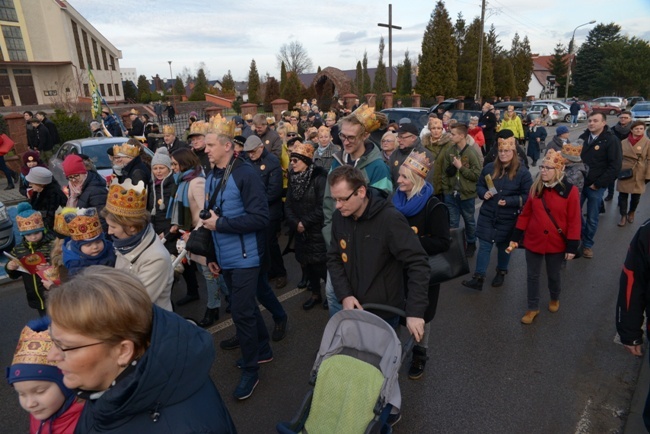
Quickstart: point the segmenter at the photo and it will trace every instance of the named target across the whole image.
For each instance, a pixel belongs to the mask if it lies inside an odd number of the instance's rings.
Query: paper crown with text
[[[102,229],[98,213],[95,208],[82,208],[78,209],[73,209],[69,212],[64,214],[64,219],[67,224],[70,236],[74,241],[85,241],[94,239],[102,234]]]
[[[366,132],[370,133],[380,128],[385,129],[388,125],[388,119],[385,114],[375,112],[375,107],[369,107],[367,103],[364,103],[357,108],[351,115],[357,118],[361,123],[364,127]]]
[[[210,118],[210,127],[209,132],[217,134],[225,135],[231,138],[234,137],[235,123],[233,119],[229,121],[224,117],[222,117],[220,113]]]
[[[418,152],[414,150],[408,155],[403,164],[406,167],[410,169],[416,174],[422,178],[426,178],[432,166],[431,162],[424,152]]]
[[[107,202],[105,208],[110,212],[116,215],[127,217],[141,217],[146,211],[147,194],[144,182],[140,181],[135,185],[132,184],[132,180],[127,178],[121,185],[115,177],[110,186],[107,198]]]

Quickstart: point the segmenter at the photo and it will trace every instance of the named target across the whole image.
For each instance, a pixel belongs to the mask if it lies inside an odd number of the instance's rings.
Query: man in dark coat
[[[128,129],[128,135],[132,137],[137,136],[144,136],[144,123],[140,120],[138,110],[133,109],[129,112],[129,116],[131,123],[131,128]]]
[[[426,157],[431,161],[435,160],[431,152],[423,146],[419,137],[419,132],[416,126],[411,123],[404,123],[399,127],[397,140],[398,144],[398,148],[392,153],[389,159],[388,163],[393,183],[397,188],[397,182],[399,175],[399,169],[408,156],[414,151],[425,153]],[[433,171],[430,171],[426,181],[433,183]]]
[[[490,103],[486,102],[483,106],[482,113],[479,118],[479,124],[483,129],[485,140],[485,144],[486,152],[489,152],[495,144],[495,137],[496,133],[497,121],[495,114],[493,112],[493,107]]]
[[[53,143],[49,131],[46,126],[41,123],[38,119],[34,117],[30,121],[30,122],[35,133],[35,143],[43,161],[47,163],[52,155]]]
[[[202,121],[197,121],[192,124],[188,138],[190,142],[192,150],[199,159],[205,175],[209,174],[212,169],[212,165],[209,160],[206,150],[205,139],[205,134],[208,125]]]
[[[28,145],[29,149],[34,150],[38,150],[38,145],[36,139],[36,133],[31,123],[31,119],[34,117],[32,111],[25,111],[23,114],[26,124],[26,129]]]
[[[279,160],[281,159],[282,149],[282,140],[276,132],[268,127],[266,120],[266,116],[262,114],[258,114],[253,117],[253,124],[255,131],[255,133],[260,139],[264,145],[265,149],[274,155]]]
[[[46,113],[42,111],[38,111],[36,116],[47,128],[49,132],[53,147],[60,144],[60,139],[58,131],[56,126],[53,121],[46,117]]]
[[[190,148],[190,146],[185,142],[179,139],[176,135],[175,127],[172,125],[164,125],[163,128],[163,140],[168,150],[170,156],[175,151],[182,148]]]
[[[123,136],[121,128],[114,116],[110,113],[109,109],[106,108],[102,110],[101,116],[106,130],[110,133],[112,137],[121,137]]]
[[[132,184],[136,186],[141,180],[148,190],[151,183],[151,173],[149,168],[142,160],[139,154],[141,149],[140,144],[136,139],[132,139],[121,145],[114,145],[113,150],[113,170],[119,182],[122,183],[127,179],[131,179]]]
[[[584,143],[581,155],[582,162],[589,168],[581,195],[581,207],[587,200],[587,219],[583,217],[582,228],[583,257],[588,258],[593,258],[594,237],[598,228],[599,214],[603,196],[608,185],[615,180],[621,168],[622,160],[622,150],[620,140],[607,128],[606,115],[602,113],[592,113],[588,119],[588,128],[580,137]]]
[[[570,106],[571,121],[571,125],[569,125],[573,128],[578,126],[578,116],[581,108],[579,103],[578,102],[577,98],[574,97],[573,100],[572,104]]]

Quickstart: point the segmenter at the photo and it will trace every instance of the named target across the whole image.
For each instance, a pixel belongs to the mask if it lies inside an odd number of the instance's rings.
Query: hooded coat
[[[150,345],[133,369],[100,397],[88,400],[80,418],[75,432],[84,434],[101,433],[177,434],[186,433],[211,433],[216,434],[237,433],[226,406],[209,375],[216,354],[210,334],[175,314],[153,305],[153,321]]]
[[[97,172],[91,170],[87,172],[87,177],[82,186],[80,195],[77,200],[77,208],[88,208],[92,207],[96,208],[98,213],[105,207],[107,198],[108,191],[106,187],[106,180],[101,177]]]

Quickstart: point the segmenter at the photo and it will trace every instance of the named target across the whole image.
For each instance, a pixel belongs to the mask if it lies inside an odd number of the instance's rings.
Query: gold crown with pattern
[[[52,346],[52,341],[48,330],[37,332],[33,330],[28,326],[25,326],[22,331],[13,358],[12,365],[23,364],[34,364],[56,366],[56,362],[51,362],[47,360],[47,356]]]
[[[162,130],[163,134],[175,135],[176,133],[175,127],[172,125],[164,125]]]
[[[68,213],[64,215],[69,231],[70,237],[76,241],[90,240],[96,238],[102,233],[102,229],[98,213],[95,208],[90,208],[86,209],[83,208],[79,209],[75,209],[72,213]]]
[[[325,114],[325,120],[336,120],[337,116],[335,112],[331,111],[330,111],[326,113]]]
[[[290,117],[299,118],[300,115],[298,111],[291,111],[290,116]]]
[[[424,179],[426,178],[432,166],[431,162],[424,152],[418,152],[414,150],[408,155],[403,164],[406,167],[410,169],[417,175]]]
[[[197,121],[193,122],[190,128],[190,133],[188,134],[188,138],[197,135],[201,135],[205,136],[210,128],[210,124],[204,121]]]
[[[562,150],[561,152],[563,157],[568,160],[572,162],[581,162],[581,153],[583,148],[583,144],[579,141],[578,143],[568,143],[563,144]]]
[[[65,237],[70,236],[70,232],[65,217],[66,214],[75,213],[77,208],[67,207],[63,207],[59,206],[55,213],[54,223],[53,230],[60,235]]]
[[[140,147],[132,145],[127,142],[120,145],[113,145],[113,157],[121,156],[134,158],[140,155]]]
[[[549,149],[546,154],[543,160],[543,165],[549,165],[553,167],[558,171],[563,171],[565,166],[566,161],[564,157],[562,156],[561,152],[556,151],[552,149]]]
[[[233,119],[229,121],[224,117],[222,117],[220,113],[215,116],[211,117],[210,122],[209,132],[212,133],[225,135],[230,138],[234,137],[235,123]]]
[[[18,228],[19,232],[24,235],[44,230],[44,224],[42,215],[39,211],[34,211],[29,207],[33,212],[26,217],[21,216],[20,213],[16,216],[16,221]]]
[[[294,145],[291,151],[291,155],[297,154],[310,159],[313,160],[315,149],[313,145],[309,144],[302,143],[298,141],[294,143]]]
[[[498,141],[498,150],[511,150],[516,151],[516,144],[514,136],[506,138],[499,138]]]
[[[381,128],[386,128],[388,125],[388,119],[385,114],[381,113],[376,113],[374,107],[369,107],[367,103],[364,103],[357,108],[351,115],[356,117],[364,127],[366,132],[369,133]]]
[[[276,122],[275,117],[271,116],[266,118],[266,121],[268,125],[275,125]]]
[[[293,125],[291,124],[285,123],[284,127],[285,126],[287,130],[287,133],[297,133],[298,131],[297,125]]]
[[[110,212],[116,215],[127,217],[139,217],[146,213],[147,194],[144,182],[140,181],[135,185],[132,184],[132,180],[127,178],[121,185],[115,177],[110,186],[107,198],[107,202],[105,208]]]

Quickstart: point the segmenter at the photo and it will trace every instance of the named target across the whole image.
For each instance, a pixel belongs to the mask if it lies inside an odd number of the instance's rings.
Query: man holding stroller
[[[331,242],[328,251],[328,267],[337,299],[342,303],[343,309],[362,309],[363,303],[376,303],[391,306],[406,310],[406,326],[417,342],[421,340],[424,329],[424,314],[428,304],[428,286],[430,271],[427,254],[403,215],[387,199],[388,195],[384,191],[368,187],[363,174],[360,170],[349,165],[344,165],[332,170],[328,179],[332,199],[335,203],[336,209],[332,216]],[[399,392],[389,402],[395,410],[388,422],[394,425],[400,418],[398,410],[401,403]],[[399,324],[399,317],[383,312],[376,313],[396,329]],[[406,277],[406,289],[403,285]]]

